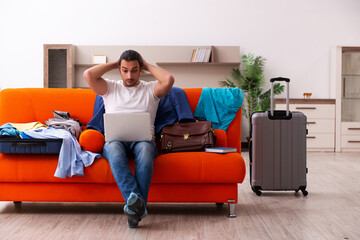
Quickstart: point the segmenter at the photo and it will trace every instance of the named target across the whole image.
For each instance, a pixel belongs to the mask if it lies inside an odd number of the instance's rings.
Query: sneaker
[[[138,227],[138,223],[141,219],[139,218],[137,214],[128,208],[128,205],[125,205],[124,208],[124,212],[125,214],[128,218],[127,223],[130,228],[136,228]]]
[[[131,194],[127,202],[128,209],[136,213],[139,218],[144,218],[147,214],[146,208],[145,206],[145,202],[142,198],[138,196],[134,193],[131,193]]]
[[[130,217],[128,217],[127,224],[129,228],[138,228],[138,224],[139,220],[138,222],[137,220]]]

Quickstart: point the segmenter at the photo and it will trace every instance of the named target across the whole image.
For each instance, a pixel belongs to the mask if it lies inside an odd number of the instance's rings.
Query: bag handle
[[[274,100],[273,87],[274,82],[279,81],[285,81],[286,83],[287,92],[286,97],[286,116],[289,117],[289,84],[290,80],[289,78],[277,77],[278,78],[274,78],[270,79],[271,85],[271,98],[270,96],[271,102],[270,107],[271,111],[271,115],[273,118],[274,114],[274,108],[273,104]]]

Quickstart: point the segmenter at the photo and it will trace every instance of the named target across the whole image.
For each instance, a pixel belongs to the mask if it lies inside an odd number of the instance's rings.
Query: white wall
[[[290,98],[302,97],[302,92],[313,92],[313,98],[335,98],[335,84],[330,82],[330,49],[337,45],[360,45],[360,0],[304,0],[300,1],[280,0],[189,0],[174,1],[158,0],[149,1],[145,0],[105,0],[101,1],[89,0],[58,0],[10,1],[0,0],[0,88],[19,87],[43,87],[43,43],[71,43],[77,45],[238,45],[242,55],[249,52],[266,57],[265,74],[266,79],[277,76],[291,77]]]

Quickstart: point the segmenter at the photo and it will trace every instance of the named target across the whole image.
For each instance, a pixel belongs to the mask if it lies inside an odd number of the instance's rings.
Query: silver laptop
[[[150,120],[150,113],[144,112],[137,113],[105,113],[104,118],[105,142],[116,141],[127,141],[125,142],[134,141],[151,141],[152,139]]]

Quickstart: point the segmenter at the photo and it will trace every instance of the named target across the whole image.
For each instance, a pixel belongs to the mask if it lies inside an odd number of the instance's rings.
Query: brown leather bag
[[[215,144],[215,137],[214,132],[211,126],[211,121],[195,121],[197,122],[183,123],[176,123],[170,126],[165,126],[162,131],[161,138],[161,148],[164,153],[176,152],[197,151],[203,151],[207,147],[213,147]]]

